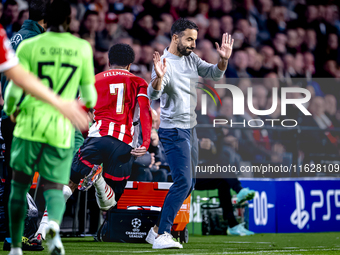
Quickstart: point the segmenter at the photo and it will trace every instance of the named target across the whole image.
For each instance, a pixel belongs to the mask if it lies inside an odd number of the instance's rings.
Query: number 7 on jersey
[[[125,84],[123,83],[117,83],[115,84],[110,84],[110,94],[113,95],[117,95],[117,99],[116,112],[118,114],[122,114],[124,110],[124,105],[123,107],[125,92]],[[118,94],[117,92],[118,89]]]

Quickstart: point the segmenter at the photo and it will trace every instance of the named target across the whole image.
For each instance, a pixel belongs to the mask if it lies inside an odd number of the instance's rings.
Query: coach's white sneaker
[[[22,250],[21,248],[11,248],[9,255],[23,255]]]
[[[153,244],[155,240],[155,238],[156,238],[158,234],[154,231],[154,227],[151,227],[150,231],[149,231],[147,236],[145,240],[150,244]]]
[[[165,233],[161,235],[156,238],[155,238],[152,249],[172,249],[170,248],[179,249],[184,247],[178,242],[176,240],[175,242],[171,234],[164,232]]]
[[[50,255],[64,255],[65,253],[64,247],[63,247],[59,233],[60,231],[59,225],[54,221],[49,221],[46,231],[47,235],[46,234],[48,248],[49,252]]]

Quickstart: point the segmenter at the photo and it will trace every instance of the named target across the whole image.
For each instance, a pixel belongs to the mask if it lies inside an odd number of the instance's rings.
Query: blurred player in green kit
[[[10,226],[12,245],[10,255],[22,255],[21,244],[21,237],[23,233],[26,201],[26,193],[28,192],[35,169],[39,171],[44,189],[44,196],[49,216],[47,235],[50,254],[65,254],[59,234],[59,228],[65,208],[65,202],[62,190],[64,184],[68,184],[73,156],[74,142],[74,128],[71,122],[53,107],[27,94],[20,106],[20,112],[17,117],[11,153],[11,166],[13,170],[13,178],[9,204]],[[48,8],[46,17],[47,25],[47,32],[22,42],[17,49],[17,55],[22,66],[39,77],[44,85],[49,87],[63,99],[70,100],[75,98],[79,88],[82,100],[87,108],[93,107],[96,103],[97,95],[94,85],[94,72],[91,47],[89,43],[66,32],[70,22],[71,9],[69,3],[64,0],[54,0]],[[14,113],[18,103],[24,91],[11,82],[5,93],[5,112],[10,115]]]

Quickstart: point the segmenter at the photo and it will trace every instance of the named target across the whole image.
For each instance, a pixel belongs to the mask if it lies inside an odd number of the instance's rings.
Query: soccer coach
[[[152,101],[160,98],[161,112],[161,122],[159,130],[159,137],[164,148],[171,172],[173,183],[164,201],[163,207],[156,226],[150,229],[146,241],[152,244],[154,249],[177,248],[183,248],[181,244],[173,240],[170,234],[174,219],[184,201],[190,194],[195,184],[194,173],[194,169],[198,162],[198,143],[196,131],[194,127],[197,124],[195,110],[197,103],[197,97],[195,85],[191,84],[190,79],[196,79],[200,76],[204,78],[210,78],[214,80],[219,80],[223,76],[232,52],[233,41],[230,35],[223,33],[221,47],[216,43],[216,49],[220,57],[218,64],[214,65],[206,62],[199,58],[193,51],[195,49],[198,32],[198,27],[194,22],[180,18],[172,25],[171,32],[171,42],[169,47],[165,49],[161,58],[157,51],[153,56],[154,65],[152,73],[151,81],[148,87],[148,95]]]

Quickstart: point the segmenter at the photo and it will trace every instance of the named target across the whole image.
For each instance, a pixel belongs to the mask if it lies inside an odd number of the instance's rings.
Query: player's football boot
[[[154,231],[154,227],[151,227],[150,231],[149,231],[147,236],[145,240],[150,244],[153,244],[155,239],[156,238],[158,234]]]
[[[29,243],[35,245],[42,245],[42,241],[44,240],[42,236],[43,235],[39,233],[38,235],[34,237],[29,240]]]
[[[41,244],[43,243],[35,242],[34,241],[32,242],[26,237],[22,236],[22,250],[25,251],[40,251],[44,250],[44,248]],[[5,238],[3,246],[3,250],[6,251],[10,251],[11,249],[11,238]]]
[[[255,195],[255,191],[253,190],[249,190],[249,188],[243,188],[237,195],[236,202],[239,204],[243,203],[244,201],[251,200],[253,199]]]
[[[83,179],[81,179],[79,185],[78,184],[78,189],[81,191],[85,191],[89,189],[93,184],[100,176],[102,172],[102,167],[99,165],[94,165],[94,166],[91,170],[89,174]]]
[[[164,232],[164,234],[158,236],[154,241],[152,249],[179,249],[184,247],[180,244],[180,243],[175,240],[174,239],[172,235],[166,232]]]
[[[49,221],[48,226],[46,230],[47,236],[46,234],[48,248],[49,252],[50,255],[64,255],[65,253],[65,251],[63,245],[61,241],[60,234],[59,235],[60,230],[59,226],[56,222],[52,221]]]
[[[254,235],[254,232],[248,230],[244,227],[245,223],[243,223],[245,222],[241,223],[233,227],[232,228],[228,227],[227,232],[228,235],[241,236]]]

